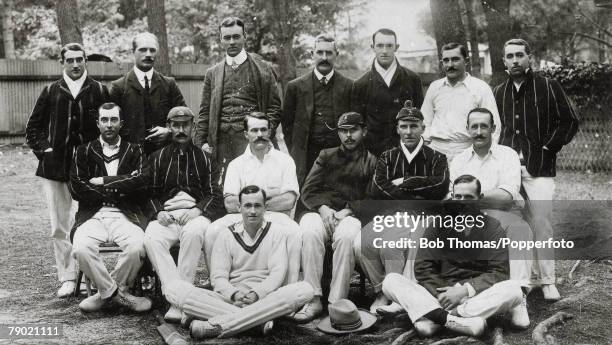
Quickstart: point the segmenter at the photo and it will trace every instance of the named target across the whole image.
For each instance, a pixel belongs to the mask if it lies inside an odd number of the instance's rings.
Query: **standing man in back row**
[[[244,48],[246,41],[246,34],[244,22],[236,17],[227,17],[220,23],[219,28],[221,46],[225,49],[226,53],[224,60],[208,69],[205,76],[199,115],[197,119],[194,143],[210,154],[220,168],[222,185],[229,164],[233,159],[243,154],[249,142],[244,135],[243,121],[246,115],[255,111],[265,113],[270,123],[270,137],[274,139],[274,132],[280,121],[280,107],[281,103],[275,75],[272,69],[261,57],[246,52]]]
[[[352,110],[365,116],[368,133],[365,143],[368,150],[377,157],[385,150],[396,145],[399,138],[396,132],[396,122],[395,117],[403,106],[406,100],[411,100],[413,105],[418,108],[422,105],[423,100],[422,85],[419,76],[410,70],[398,64],[395,53],[399,47],[396,34],[391,29],[378,29],[373,35],[371,47],[376,54],[371,70],[354,82],[352,94]]]
[[[122,129],[121,136],[129,142],[141,144],[147,155],[167,145],[171,140],[170,131],[166,126],[166,117],[171,108],[178,106],[185,106],[185,101],[173,77],[167,77],[154,70],[154,63],[159,50],[158,38],[153,34],[148,32],[137,34],[133,39],[132,44],[134,59],[134,68],[124,76],[112,82],[110,88],[110,97],[113,102],[120,106],[125,116],[125,123]]]

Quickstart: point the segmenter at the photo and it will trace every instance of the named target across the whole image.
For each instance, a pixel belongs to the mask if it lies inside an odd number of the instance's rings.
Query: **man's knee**
[[[344,245],[349,244],[352,246],[354,242],[356,236],[360,236],[361,225],[360,221],[353,217],[347,217],[340,222],[337,226],[336,230],[334,233],[334,242],[339,243]]]
[[[520,283],[514,280],[504,280],[506,281],[499,282],[493,285],[492,288],[494,287],[500,290],[505,297],[514,301],[516,304],[521,303],[523,296],[523,292],[521,288]]]
[[[72,256],[77,260],[97,255],[97,244],[90,242],[78,241],[74,240],[72,247]]]
[[[190,239],[197,239],[204,240],[205,233],[209,226],[210,222],[206,218],[202,217],[196,217],[185,224],[182,230],[184,236]]]

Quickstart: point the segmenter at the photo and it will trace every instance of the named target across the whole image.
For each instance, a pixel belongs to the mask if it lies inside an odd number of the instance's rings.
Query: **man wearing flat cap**
[[[442,200],[448,191],[449,181],[449,174],[446,156],[424,145],[424,140],[422,136],[425,126],[423,122],[423,116],[419,109],[413,107],[411,101],[406,101],[403,108],[399,111],[396,117],[397,124],[396,128],[400,138],[398,145],[384,152],[378,160],[373,181],[373,198],[381,200]],[[403,273],[409,250],[382,250],[374,248],[372,243],[364,242],[362,248],[360,235],[355,240],[356,253],[360,259],[360,263],[378,295],[371,308],[371,312],[375,312],[378,306],[387,304],[388,300],[381,292],[382,281],[387,273]]]
[[[222,201],[217,168],[208,155],[191,142],[194,115],[188,107],[179,106],[170,110],[167,117],[167,128],[170,130],[172,141],[169,145],[151,154],[149,158],[150,170],[148,174],[153,197],[146,203],[151,221],[146,230],[144,243],[149,258],[162,283],[162,291],[165,295],[165,287],[169,282],[170,277],[176,276],[176,269],[181,279],[189,283],[193,282],[204,239],[204,234],[211,222],[218,218],[222,212]],[[181,312],[172,305],[165,317],[168,321],[180,321]],[[180,241],[180,249],[177,266],[175,265],[168,249]]]
[[[294,319],[299,322],[307,322],[315,318],[322,310],[321,298],[322,294],[321,281],[325,251],[325,243],[331,242],[333,251],[333,272],[328,302],[333,303],[348,296],[351,275],[355,265],[355,258],[353,250],[353,241],[360,233],[361,223],[356,217],[357,203],[367,198],[376,165],[376,157],[364,147],[363,142],[367,132],[364,119],[361,114],[354,112],[342,114],[337,123],[337,129],[341,144],[339,147],[325,149],[320,152],[304,183],[301,199],[310,212],[303,215],[300,221],[303,239],[302,256],[302,269],[304,273],[304,280],[314,287],[314,298],[295,314]]]

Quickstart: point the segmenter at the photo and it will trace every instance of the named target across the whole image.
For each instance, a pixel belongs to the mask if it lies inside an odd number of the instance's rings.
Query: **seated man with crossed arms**
[[[227,337],[259,325],[264,325],[264,334],[268,332],[273,325],[267,321],[293,312],[314,297],[312,288],[307,282],[298,282],[283,286],[287,269],[287,261],[286,232],[280,228],[281,224],[263,218],[266,211],[266,193],[257,186],[250,185],[243,188],[238,195],[241,220],[225,228],[218,234],[212,255],[211,270],[211,282],[215,292],[198,288],[175,277],[167,287],[166,296],[169,302],[181,308],[187,316],[208,321],[192,321],[190,327],[192,338]]]

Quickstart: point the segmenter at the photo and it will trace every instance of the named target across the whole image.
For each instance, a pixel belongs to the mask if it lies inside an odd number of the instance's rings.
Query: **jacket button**
[[[520,134],[520,131],[518,130],[515,131],[516,134]]]
[[[519,114],[516,114],[515,117],[517,119],[520,117]]]

